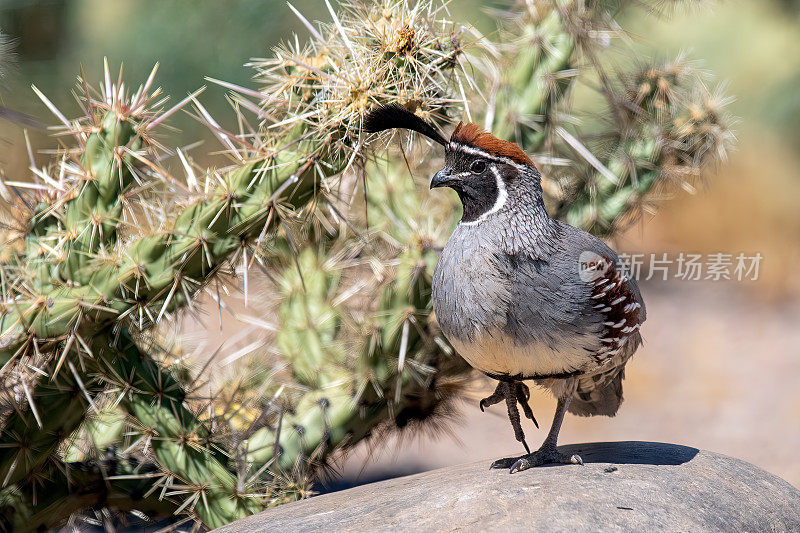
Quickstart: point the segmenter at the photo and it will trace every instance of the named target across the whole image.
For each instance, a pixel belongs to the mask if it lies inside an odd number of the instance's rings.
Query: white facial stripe
[[[492,208],[479,216],[476,220],[468,222],[460,222],[460,225],[471,226],[484,221],[491,215],[500,210],[504,205],[508,197],[506,186],[502,179],[500,174],[497,168],[492,166],[491,170],[495,177],[498,191],[498,196]]]
[[[478,148],[453,142],[450,142],[448,146],[449,150],[459,150],[467,154],[476,155],[500,162],[512,165],[520,169],[527,168],[527,165],[523,165],[509,158],[492,154]]]

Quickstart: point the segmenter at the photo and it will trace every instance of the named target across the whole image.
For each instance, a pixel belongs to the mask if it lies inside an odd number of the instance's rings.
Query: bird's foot
[[[540,427],[535,417],[529,404],[530,396],[530,389],[523,381],[511,382],[500,381],[493,394],[479,401],[479,409],[484,412],[486,408],[506,400],[505,401],[513,403],[517,403],[521,406],[526,417],[532,420],[537,429]]]
[[[494,461],[489,468],[494,469],[502,469],[509,468],[511,473],[519,472],[530,468],[547,464],[576,464],[583,465],[583,461],[579,455],[575,454],[570,455],[559,452],[556,447],[551,446],[549,447],[543,447],[536,451],[519,457],[505,458]]]

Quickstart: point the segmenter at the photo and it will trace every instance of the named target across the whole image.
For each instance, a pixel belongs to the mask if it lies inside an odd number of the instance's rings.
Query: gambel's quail
[[[457,125],[448,141],[432,125],[399,106],[385,106],[372,111],[365,120],[365,130],[372,133],[399,127],[419,132],[445,147],[445,166],[433,176],[430,187],[450,187],[456,191],[463,206],[463,217],[448,241],[435,268],[432,297],[434,310],[444,335],[460,355],[475,368],[500,382],[493,394],[480,402],[481,409],[505,401],[516,439],[524,445],[527,455],[494,461],[491,468],[510,468],[511,473],[546,463],[582,463],[580,456],[563,454],[557,450],[557,437],[566,411],[582,416],[615,415],[622,401],[622,386],[625,364],[641,343],[639,328],[645,319],[645,307],[635,280],[628,278],[617,263],[617,254],[595,236],[548,216],[543,202],[540,174],[528,156],[514,143],[498,139],[471,123]],[[558,402],[551,430],[539,449],[531,454],[521,427],[518,402],[526,416],[536,422],[529,404],[529,390],[522,380],[530,380],[552,391]]]

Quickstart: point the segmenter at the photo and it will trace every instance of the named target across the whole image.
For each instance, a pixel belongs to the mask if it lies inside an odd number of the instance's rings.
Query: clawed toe
[[[495,461],[490,465],[490,469],[506,469],[511,467],[519,458],[507,458],[499,459]]]
[[[534,458],[529,459],[525,457],[520,457],[510,468],[509,474],[513,474],[528,469],[543,463],[537,463]]]
[[[538,430],[539,425],[528,402],[530,398],[530,392],[528,387],[522,381],[516,383],[517,391],[517,400],[520,406],[521,406],[526,417],[532,420]]]
[[[484,412],[485,408],[487,408],[498,403],[499,403],[505,399],[508,393],[507,388],[507,384],[504,382],[500,382],[493,393],[493,394],[486,398],[480,400],[479,405],[481,411]]]
[[[555,450],[540,450],[515,458],[505,458],[494,461],[490,466],[490,469],[503,469],[508,468],[511,474],[546,464],[573,464],[584,465],[582,458],[576,454],[569,455],[563,454]]]

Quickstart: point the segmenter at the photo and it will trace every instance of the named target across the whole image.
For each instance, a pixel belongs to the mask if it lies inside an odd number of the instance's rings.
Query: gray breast
[[[488,233],[476,227],[459,225],[448,241],[436,265],[433,279],[432,294],[433,306],[442,329],[448,339],[471,340],[480,332],[505,326],[505,312],[510,296],[509,285],[503,275],[504,269],[498,256],[498,249]]]
[[[488,222],[475,226],[460,225],[448,241],[436,267],[433,283],[433,305],[444,334],[462,356],[473,366],[487,373],[533,376],[585,370],[595,363],[590,354],[598,350],[603,326],[603,316],[592,309],[591,286],[580,279],[578,267],[580,251],[587,249],[613,254],[602,242],[568,226],[555,225],[558,235],[551,236],[549,246],[506,246],[501,227],[491,229]],[[534,250],[538,252],[533,255],[526,250]]]

